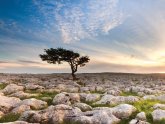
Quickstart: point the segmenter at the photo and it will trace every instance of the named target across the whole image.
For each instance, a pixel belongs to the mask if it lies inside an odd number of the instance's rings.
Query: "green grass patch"
[[[25,90],[26,93],[36,94],[41,93],[39,91],[35,90]]]
[[[5,115],[1,118],[0,119],[0,123],[9,122],[13,122],[18,120],[20,116],[20,114],[16,114],[10,113]]]
[[[99,107],[115,107],[108,104],[90,104],[90,106],[94,108]],[[88,105],[89,105],[89,104],[88,103]]]
[[[4,89],[7,85],[8,84],[2,83],[0,83],[0,90]]]
[[[142,111],[146,113],[147,121],[151,123],[152,124],[153,124],[153,119],[151,113],[154,111],[153,106],[158,103],[163,103],[163,102],[156,100],[142,100],[137,102],[132,104],[135,108],[136,106],[137,112],[142,112]]]
[[[102,91],[92,91],[89,93],[94,94],[104,94],[106,92]]]
[[[134,92],[130,92],[132,91],[128,92],[123,92],[119,95],[124,96],[138,96],[138,94]]]
[[[137,102],[136,102],[131,105],[135,106],[137,109],[137,111],[141,112],[142,111],[146,113],[147,115],[147,113],[151,113],[154,109],[153,108],[154,105],[158,103],[162,103],[160,101],[156,100],[142,100]]]
[[[44,100],[41,98],[46,97],[51,97],[51,99],[49,99],[45,102],[49,103],[47,104],[50,105],[52,104],[52,100],[55,96],[56,95],[59,93],[55,92],[47,92],[46,91],[42,92],[38,93],[40,92],[35,92],[39,95],[30,97],[33,98],[37,98],[35,99]],[[34,91],[33,93],[35,94]]]
[[[165,119],[160,120],[162,121],[156,122],[156,124],[165,124]]]

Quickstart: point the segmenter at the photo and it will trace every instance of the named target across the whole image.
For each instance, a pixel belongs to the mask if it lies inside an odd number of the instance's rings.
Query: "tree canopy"
[[[61,48],[55,48],[57,49],[51,48],[50,49],[46,49],[44,50],[45,54],[40,54],[40,58],[44,61],[46,61],[51,64],[62,64],[64,62],[68,62],[71,68],[72,74],[73,79],[76,79],[75,72],[77,72],[78,67],[82,67],[86,65],[86,62],[87,64],[90,60],[88,56],[80,56],[80,54],[75,52],[74,51]]]

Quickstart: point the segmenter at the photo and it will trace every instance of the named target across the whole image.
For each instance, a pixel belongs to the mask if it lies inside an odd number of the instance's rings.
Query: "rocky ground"
[[[0,123],[17,124],[39,123],[40,124],[165,124],[165,74],[133,74],[111,73],[100,73],[96,74],[78,74],[79,81],[72,81],[69,73],[68,74],[0,74]]]

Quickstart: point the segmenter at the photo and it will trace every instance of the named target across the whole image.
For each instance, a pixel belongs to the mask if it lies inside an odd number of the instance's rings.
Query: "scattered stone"
[[[90,91],[89,87],[80,87],[80,92],[83,93],[90,93]]]
[[[13,97],[17,97],[21,99],[24,99],[29,98],[33,96],[37,96],[39,94],[34,94],[26,93],[22,91],[17,91],[19,92],[14,93],[8,96]]]
[[[145,100],[156,100],[156,96],[154,95],[147,95],[142,98]]]
[[[150,123],[143,121],[135,119],[132,120],[128,123],[131,124],[150,124]]]
[[[165,119],[165,110],[159,110],[161,109],[157,110],[154,110],[152,113],[153,120],[154,122],[158,121],[162,121],[160,120]]]
[[[120,119],[119,119],[112,114],[113,113],[109,113],[106,111],[99,111],[95,113],[94,113],[92,117],[91,116],[93,124],[116,124],[120,122]]]
[[[39,85],[33,84],[29,84],[25,85],[26,90],[32,90],[45,89],[44,87]]]
[[[81,111],[85,112],[86,111],[91,111],[92,109],[92,107],[84,103],[76,103],[72,106],[74,107],[78,107]]]
[[[0,90],[0,118],[7,114],[11,113],[17,114],[21,114],[20,121],[10,122],[6,124],[30,124],[34,123],[39,124],[56,124],[65,123],[76,124],[74,123],[83,124],[115,124],[122,123],[123,119],[132,119],[128,124],[148,124],[145,113],[143,112],[138,113],[135,118],[134,116],[137,112],[135,107],[129,104],[137,102],[141,100],[156,100],[160,101],[165,102],[165,79],[163,75],[149,75],[123,74],[119,74],[104,73],[100,74],[77,74],[77,77],[80,78],[81,84],[77,84],[76,81],[72,81],[69,74],[50,74],[46,75],[38,74],[35,75],[31,74],[0,74]],[[153,118],[154,122],[152,123],[157,124],[159,120],[165,119],[165,104],[158,103],[152,106],[154,110],[151,114]],[[128,96],[120,96],[123,92],[128,92]],[[98,107],[91,108],[90,104],[98,106]],[[131,93],[135,93],[139,96],[131,96]],[[41,100],[30,98],[33,96],[37,97]],[[55,106],[47,106],[47,102],[52,104]],[[32,92],[25,92],[24,89],[31,91]],[[110,106],[108,107],[100,107],[102,106]],[[41,97],[44,96],[44,91],[46,97]],[[51,97],[54,93],[54,98]],[[5,82],[5,85],[1,84]],[[37,93],[33,94],[33,91]]]
[[[107,109],[103,109],[101,110],[88,111],[84,113],[82,114],[84,115],[80,115],[72,118],[70,122],[72,123],[85,124],[116,124],[120,122],[120,119],[119,119],[112,114],[112,112]]]
[[[12,122],[2,123],[5,124],[30,124],[24,121],[14,121],[16,122]],[[32,123],[35,124],[39,124],[37,123]]]
[[[127,118],[133,114],[135,111],[136,113],[136,108],[134,106],[127,104],[121,104],[117,106],[112,109],[112,113],[118,118],[120,119]]]
[[[14,106],[20,102],[22,101],[18,98],[12,97],[0,96],[0,111],[4,112],[2,113],[6,113],[9,112],[13,107],[14,109]]]
[[[105,95],[101,98],[102,99],[94,104],[102,104],[115,105],[123,103],[132,103],[136,102],[140,100],[140,98],[136,96],[117,96],[109,95]]]
[[[165,102],[165,94],[161,95],[160,95],[156,97],[156,99],[162,102]]]
[[[24,87],[23,86],[19,86],[15,84],[10,84],[6,86],[2,91],[5,95],[8,95],[19,91],[23,91],[24,89]]]
[[[123,92],[119,90],[109,90],[105,93],[111,95],[118,96]]]
[[[30,123],[46,123],[57,124],[64,123],[65,120],[70,120],[71,118],[76,116],[80,114],[81,112],[81,110],[76,107],[71,107],[67,105],[61,104],[59,105],[53,106],[49,106],[47,109],[38,111],[27,111],[22,114],[19,120],[26,121]]]
[[[29,105],[21,105],[17,107],[12,110],[11,112],[15,114],[20,114],[31,109]]]
[[[80,102],[80,95],[76,93],[70,93],[62,92],[64,93],[57,94],[53,99],[53,104],[56,105],[61,104],[70,105],[77,102]]]
[[[56,105],[60,104],[71,105],[70,98],[69,99],[69,94],[68,94],[64,92],[63,93],[57,94],[53,99],[53,104]]]
[[[4,115],[4,114],[1,110],[0,112],[0,117],[1,119]]]
[[[165,109],[165,104],[160,104],[158,103],[154,105],[153,108],[156,109]]]
[[[105,92],[105,89],[101,86],[96,86],[96,92],[101,92],[101,93]]]
[[[141,112],[137,114],[136,118],[137,120],[146,121],[147,119],[146,120],[146,116],[145,112]]]
[[[70,119],[70,123],[71,122],[74,124],[94,124],[91,117],[85,116],[78,116],[76,117],[72,118],[74,119]]]
[[[15,107],[22,106],[20,105],[25,105],[30,106],[31,109],[33,109],[37,110],[42,109],[47,107],[47,102],[33,98],[29,99],[26,99],[22,101],[15,105]]]
[[[99,100],[100,100],[100,94],[87,94],[85,101],[88,102],[95,102]]]

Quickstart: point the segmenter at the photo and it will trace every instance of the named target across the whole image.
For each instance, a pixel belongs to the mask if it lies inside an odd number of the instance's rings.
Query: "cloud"
[[[7,63],[9,62],[6,61],[0,61],[0,64]]]
[[[24,60],[16,60],[19,62],[23,63],[27,63],[30,64],[28,63],[33,64],[41,64],[41,62],[34,61]]]
[[[81,0],[78,2],[74,2],[70,0],[64,2],[63,0],[56,1],[50,0],[49,2],[47,1],[40,1],[34,0],[34,3],[38,8],[43,15],[44,15],[47,22],[55,27],[59,30],[62,38],[65,43],[69,43],[72,41],[77,41],[82,39],[89,38],[96,36],[99,34],[106,34],[112,29],[122,23],[123,19],[123,15],[121,11],[117,9],[118,1],[119,0],[89,0],[85,2]]]

